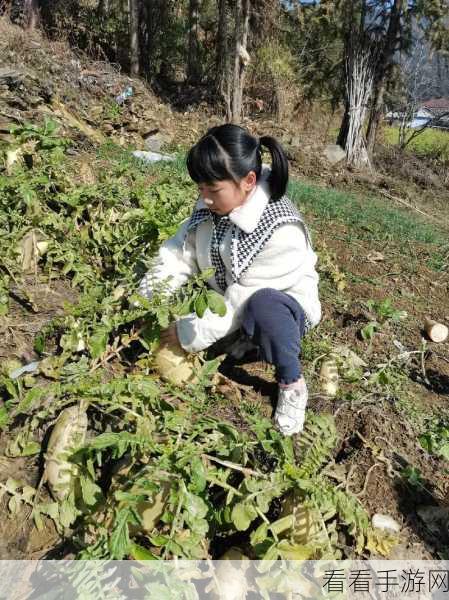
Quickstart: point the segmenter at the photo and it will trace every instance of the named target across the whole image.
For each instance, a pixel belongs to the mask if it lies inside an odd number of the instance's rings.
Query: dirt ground
[[[35,276],[28,276],[22,286],[13,290],[10,299],[10,309],[8,315],[0,319],[0,359],[9,359],[14,358],[28,362],[32,360],[34,354],[33,347],[35,337],[42,327],[56,317],[64,315],[64,307],[65,303],[71,304],[76,302],[77,294],[68,281],[61,279],[50,280],[46,277],[39,275]]]

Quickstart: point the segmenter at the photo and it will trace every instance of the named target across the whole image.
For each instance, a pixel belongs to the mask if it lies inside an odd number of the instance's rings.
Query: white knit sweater
[[[176,323],[177,333],[181,345],[187,352],[199,352],[240,327],[240,319],[246,300],[257,290],[267,287],[282,291],[296,299],[302,307],[311,325],[316,326],[321,318],[321,306],[318,293],[319,277],[315,269],[317,257],[308,240],[305,228],[301,223],[285,223],[278,227],[237,282],[233,281],[231,274],[231,233],[229,228],[220,245],[219,250],[226,269],[227,288],[224,295],[227,311],[225,316],[221,317],[207,309],[202,318],[193,313],[179,319]],[[175,235],[163,243],[159,250],[154,269],[147,273],[140,284],[139,293],[145,297],[151,297],[153,283],[168,280],[169,291],[174,291],[186,283],[190,276],[213,266],[210,260],[210,245],[212,234],[212,222],[210,219],[201,223],[186,235],[188,220],[183,222]],[[248,234],[254,230],[270,198],[267,178],[271,170],[264,164],[260,179],[244,204],[232,210],[228,215],[231,221]],[[223,294],[213,277],[207,282],[210,287]],[[195,208],[208,208],[200,196]]]

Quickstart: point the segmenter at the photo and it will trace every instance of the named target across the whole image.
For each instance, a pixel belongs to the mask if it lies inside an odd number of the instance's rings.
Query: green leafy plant
[[[423,479],[420,470],[415,467],[407,466],[401,472],[402,477],[406,480],[409,485],[415,488],[423,488]]]
[[[365,304],[368,310],[372,311],[376,314],[378,319],[380,323],[384,323],[388,320],[395,322],[402,320],[408,316],[406,312],[394,308],[391,299],[386,298],[381,301],[377,302],[373,300],[368,300]]]
[[[398,322],[408,317],[405,311],[398,310],[394,308],[390,299],[386,298],[379,302],[372,300],[365,301],[365,306],[371,314],[375,316],[375,319],[371,320],[368,324],[361,328],[360,333],[363,340],[370,341],[374,338],[375,333],[379,332],[387,321]]]
[[[425,428],[425,433],[419,436],[419,441],[422,447],[430,453],[440,456],[449,461],[449,422],[447,418],[438,418],[434,417],[426,421]]]

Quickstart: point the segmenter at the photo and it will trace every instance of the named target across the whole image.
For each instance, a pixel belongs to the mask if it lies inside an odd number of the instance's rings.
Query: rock
[[[132,155],[139,159],[143,160],[145,162],[150,163],[160,161],[171,161],[175,158],[172,156],[149,151],[148,152],[144,151],[132,151]]]
[[[10,378],[13,379],[17,379],[22,375],[26,373],[36,373],[39,367],[39,363],[38,361],[34,361],[14,370],[10,373]]]
[[[331,145],[327,145],[323,153],[323,154],[330,164],[334,165],[346,159],[346,152],[339,145],[333,144],[329,144]]]
[[[93,105],[95,106],[90,107],[89,111],[92,118],[97,119],[102,115],[103,111],[103,106],[101,105]]]
[[[2,121],[4,120],[0,121],[0,132],[3,133],[9,134],[9,132],[11,128],[14,124],[10,121]]]
[[[150,151],[156,152],[160,152],[161,148],[170,141],[168,137],[164,135],[159,132],[152,134],[143,134],[146,149]]]
[[[288,145],[295,149],[302,149],[303,145],[303,141],[300,136],[293,136],[289,139],[288,144]]]
[[[7,67],[5,68],[0,68],[0,82],[5,83],[9,85],[17,85],[22,79],[22,74],[17,71],[13,69]]]
[[[29,96],[27,99],[28,102],[31,107],[35,107],[41,104],[43,99],[38,96]]]
[[[16,108],[20,110],[24,111],[28,110],[29,106],[27,102],[24,101],[21,97],[17,96],[12,96],[6,99],[6,100],[9,106]]]
[[[373,527],[381,530],[395,533],[399,532],[401,528],[400,524],[390,516],[377,513],[372,516],[372,523]]]

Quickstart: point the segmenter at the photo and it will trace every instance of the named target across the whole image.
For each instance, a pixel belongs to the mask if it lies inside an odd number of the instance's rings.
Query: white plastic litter
[[[168,155],[150,151],[142,151],[138,150],[132,152],[133,156],[142,160],[145,162],[150,163],[160,161],[173,161],[175,157]]]
[[[27,373],[32,373],[38,370],[39,361],[35,361],[16,369],[10,373],[10,377],[11,379],[15,379],[19,378],[22,374]]]
[[[397,533],[399,532],[401,528],[400,524],[391,517],[392,516],[377,513],[372,516],[372,523],[373,527],[379,529],[390,532]]]

